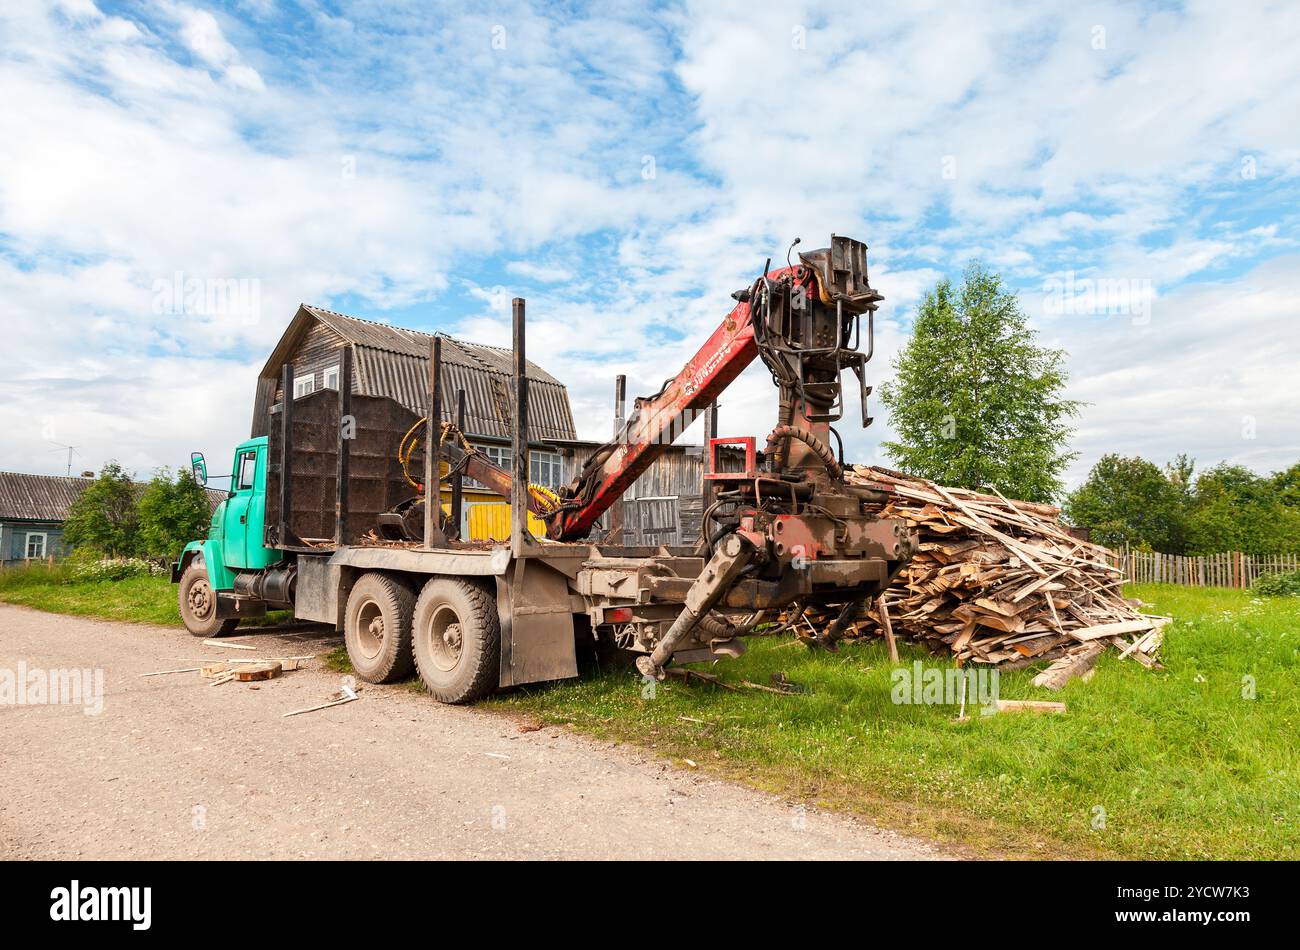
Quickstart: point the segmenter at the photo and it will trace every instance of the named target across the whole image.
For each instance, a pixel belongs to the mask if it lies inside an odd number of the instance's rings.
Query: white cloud
[[[1288,391],[1274,362],[1295,355],[1267,340],[1287,335],[1295,289],[1283,267],[1258,266],[1236,281],[1222,277],[1296,247],[1300,93],[1292,51],[1300,40],[1300,11],[1285,6],[1196,4],[1145,13],[1116,2],[1038,11],[1007,3],[979,9],[950,4],[812,5],[687,4],[649,17],[632,5],[601,12],[538,12],[511,2],[489,15],[370,4],[336,15],[311,6],[308,24],[283,25],[271,0],[250,0],[225,13],[171,0],[108,17],[89,1],[6,4],[1,13],[0,87],[0,298],[6,307],[5,349],[17,371],[0,412],[0,466],[52,470],[55,466],[29,420],[51,414],[92,459],[126,452],[142,466],[183,460],[198,432],[231,442],[246,433],[253,389],[247,381],[302,299],[380,317],[400,307],[482,342],[506,344],[513,278],[530,281],[530,354],[568,382],[583,435],[604,436],[614,373],[627,373],[631,392],[653,392],[706,338],[769,255],[780,261],[794,236],[817,248],[835,231],[869,242],[873,283],[885,294],[871,376],[880,383],[923,289],[979,256],[1020,287],[1045,336],[1071,347],[1075,390],[1095,404],[1080,423],[1081,466],[1104,450],[1161,452],[1183,444],[1209,460],[1229,455],[1271,464],[1296,446],[1269,391]],[[1070,270],[1082,277],[1149,279],[1155,298],[1151,327],[1121,330],[1115,320],[1070,325],[1045,319],[1033,305],[1046,276]],[[260,320],[155,313],[153,286],[177,273],[202,280],[257,280]],[[774,417],[774,392],[758,367],[723,397],[722,429],[762,436]],[[855,432],[852,405],[844,429],[851,454],[872,461],[888,422]],[[1207,300],[1218,317],[1256,327],[1248,337],[1207,336]],[[1259,438],[1244,446],[1228,422],[1256,406]],[[1205,380],[1222,380],[1223,399],[1204,398]],[[1240,373],[1214,360],[1228,344]],[[262,45],[289,29],[297,44]],[[1094,25],[1105,26],[1105,48],[1094,48]]]
[[[220,72],[234,85],[240,88],[257,91],[265,88],[262,79],[255,69],[240,62],[240,53],[226,38],[222,29],[216,18],[209,12],[179,4],[174,7],[174,12],[181,24],[180,36],[186,47],[201,61]]]

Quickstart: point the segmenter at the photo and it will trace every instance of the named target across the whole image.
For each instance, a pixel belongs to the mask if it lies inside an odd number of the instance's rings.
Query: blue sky
[[[0,284],[7,372],[0,375],[0,468],[58,473],[65,461],[54,442],[79,446],[78,469],[115,457],[139,472],[183,463],[192,448],[222,459],[247,431],[255,373],[301,300],[393,323],[504,345],[510,296],[529,298],[530,355],[568,383],[582,436],[608,433],[613,376],[627,372],[632,393],[654,391],[719,323],[734,291],[798,237],[810,248],[841,232],[869,243],[873,283],[885,296],[871,378],[883,381],[924,289],[977,257],[1006,276],[1044,341],[1070,351],[1071,395],[1089,403],[1077,423],[1075,480],[1107,450],[1165,460],[1184,450],[1206,465],[1228,458],[1267,472],[1300,458],[1300,313],[1300,65],[1300,9],[1293,4],[705,4],[495,5],[480,14],[455,5],[291,2],[33,2],[9,0],[0,16]],[[774,394],[761,367],[745,375],[722,402],[724,433],[763,435],[772,423]],[[178,281],[247,289],[242,306],[167,300]],[[874,462],[889,421],[880,406],[869,431],[844,428],[854,458]]]

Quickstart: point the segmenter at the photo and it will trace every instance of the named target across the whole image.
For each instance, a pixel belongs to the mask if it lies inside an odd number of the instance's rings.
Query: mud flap
[[[576,677],[577,671],[574,624],[567,577],[538,559],[515,558],[507,573],[496,577],[497,607],[500,623],[500,645],[501,653],[499,683],[501,687]]]

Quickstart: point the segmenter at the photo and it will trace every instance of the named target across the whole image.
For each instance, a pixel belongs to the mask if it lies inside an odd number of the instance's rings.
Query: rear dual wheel
[[[411,590],[399,581],[380,573],[372,572],[363,575],[352,588],[345,611],[344,634],[348,655],[357,677],[369,683],[391,683],[408,677],[412,671],[411,627],[415,598]]]
[[[494,598],[483,588],[469,581],[450,577],[435,577],[426,583],[415,606],[412,635],[416,668],[427,689],[439,701],[451,704],[471,703],[489,694],[497,687],[499,673],[500,627]]]

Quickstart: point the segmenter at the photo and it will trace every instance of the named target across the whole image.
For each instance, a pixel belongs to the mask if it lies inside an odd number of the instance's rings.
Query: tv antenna
[[[67,475],[71,476],[73,461],[73,454],[81,456],[77,446],[60,443],[51,440],[47,440],[52,444],[58,446],[54,451],[67,451]]]

